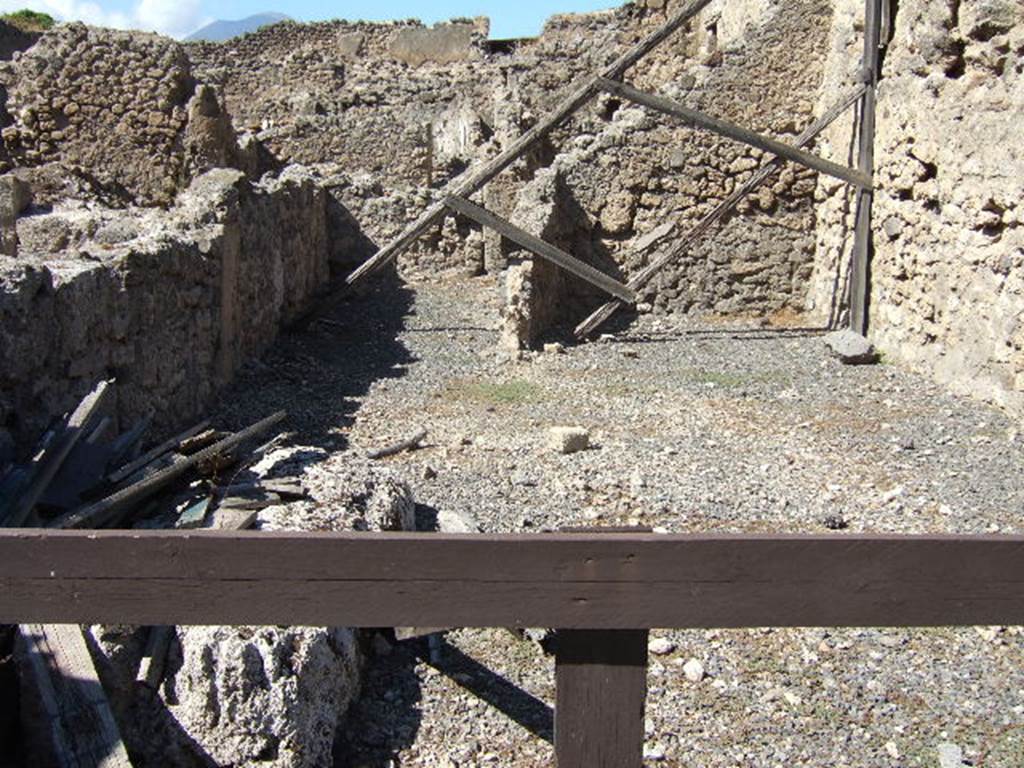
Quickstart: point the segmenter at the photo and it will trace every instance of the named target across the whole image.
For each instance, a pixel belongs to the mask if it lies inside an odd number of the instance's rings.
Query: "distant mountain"
[[[212,22],[186,37],[185,41],[202,41],[221,42],[257,30],[262,27],[291,19],[288,15],[278,13],[261,13],[239,20],[220,20]]]

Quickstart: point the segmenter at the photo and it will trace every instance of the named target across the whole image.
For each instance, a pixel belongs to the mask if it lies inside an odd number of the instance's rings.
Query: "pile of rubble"
[[[91,627],[29,625],[21,627],[20,659],[24,750],[34,759],[60,764],[102,756],[118,765],[242,765],[255,761],[276,766],[313,766],[329,764],[335,729],[359,690],[363,661],[360,636],[350,628]],[[407,530],[415,528],[414,504],[408,487],[369,465],[350,466],[330,492],[310,492],[301,477],[306,463],[302,447],[284,447],[288,435],[275,434],[286,414],[276,413],[239,432],[225,433],[200,423],[143,451],[149,419],[117,435],[112,407],[116,383],[101,381],[75,409],[47,431],[32,462],[0,468],[0,521],[1,525],[60,528],[366,530]],[[381,456],[406,448],[381,449]]]

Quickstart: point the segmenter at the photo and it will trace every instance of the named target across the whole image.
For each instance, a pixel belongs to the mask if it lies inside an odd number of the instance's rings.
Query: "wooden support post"
[[[558,768],[641,768],[643,763],[644,717],[646,687],[648,630],[559,630],[557,638],[556,666],[555,748]]]
[[[873,172],[874,158],[874,142],[876,115],[876,90],[879,74],[878,70],[881,39],[882,0],[866,0],[864,53],[862,78],[866,86],[860,113],[858,170],[869,175]],[[873,196],[871,188],[861,188],[857,195],[855,235],[851,269],[849,327],[856,332],[865,335],[868,329],[869,280],[869,268],[872,246],[872,221],[871,212]]]
[[[717,118],[711,117],[666,98],[641,91],[625,83],[602,78],[600,87],[607,92],[675,117],[687,123],[759,149],[864,188],[870,188],[872,184],[871,173],[864,173],[862,168],[857,170],[826,160],[816,155]]]
[[[469,197],[525,153],[537,142],[579,109],[598,93],[600,76],[590,76],[539,123],[524,134],[500,154],[456,181],[455,185],[446,191],[446,195]],[[676,14],[643,41],[618,58],[600,74],[606,78],[617,79],[658,45],[710,4],[711,0],[690,0]],[[433,204],[395,239],[353,272],[345,281],[350,285],[394,259],[430,228],[444,217],[447,208],[443,202]]]
[[[445,200],[446,206],[482,225],[492,229],[538,256],[548,261],[621,300],[630,303],[635,303],[635,294],[631,289],[591,266],[477,205],[460,197],[452,196]]]

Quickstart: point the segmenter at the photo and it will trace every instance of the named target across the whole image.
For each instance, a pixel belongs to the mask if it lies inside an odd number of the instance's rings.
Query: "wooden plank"
[[[104,417],[94,429],[87,439],[79,441],[68,455],[60,469],[50,483],[46,491],[38,501],[37,505],[64,511],[80,505],[90,492],[96,493],[105,484],[105,470],[113,452],[110,444],[103,443],[102,439],[113,423],[111,417]]]
[[[860,113],[858,169],[869,176],[873,171],[876,112],[876,91],[878,79],[879,49],[881,38],[881,0],[866,0],[863,75],[866,87]],[[857,199],[854,242],[851,267],[849,327],[854,331],[863,335],[868,331],[869,272],[872,244],[872,212],[873,194],[871,188],[864,188],[858,191]]]
[[[109,478],[112,483],[121,483],[132,475],[168,453],[176,449],[186,440],[205,430],[209,425],[208,421],[203,421],[181,434],[171,438],[164,442],[154,447],[135,460],[118,469],[110,474]]]
[[[211,496],[206,496],[191,504],[181,513],[174,525],[174,529],[195,529],[201,527],[205,521],[207,513],[213,500]]]
[[[411,437],[381,448],[368,452],[367,457],[374,460],[385,458],[418,448],[423,441],[427,436],[427,430],[421,429]]]
[[[15,527],[23,525],[72,450],[85,433],[91,422],[102,407],[108,394],[111,382],[104,381],[99,383],[80,403],[70,417],[64,431],[55,438],[34,465],[32,472],[32,478],[18,500],[4,525]]]
[[[55,520],[50,526],[56,528],[71,528],[96,527],[106,523],[120,510],[144,500],[194,467],[230,450],[284,420],[286,412],[278,412],[252,426],[192,455],[177,460],[172,465],[154,473],[137,483],[121,490],[102,500],[79,510],[73,511]]]
[[[174,626],[161,625],[150,628],[147,638],[147,643],[136,677],[136,681],[153,690],[157,690],[163,681],[166,668],[166,661],[176,630]]]
[[[1024,537],[742,536],[697,536],[636,534],[457,535],[430,533],[379,533],[64,531],[6,529],[0,533],[0,623],[49,622],[163,624],[254,624],[379,626],[545,626],[572,629],[607,629],[775,626],[925,626],[1024,623]]]
[[[557,636],[556,661],[555,749],[558,768],[642,768],[644,736],[648,630],[560,630]]]
[[[549,112],[545,118],[498,155],[459,177],[445,194],[466,197],[472,195],[519,158],[536,143],[584,105],[599,92],[598,77],[591,76]],[[631,67],[710,4],[711,0],[690,0],[673,16],[649,36],[614,61],[601,73],[604,78],[619,79]],[[350,285],[396,258],[431,227],[442,220],[446,211],[445,203],[435,203],[395,239],[353,272],[345,282]]]
[[[515,242],[526,249],[609,294],[629,303],[635,302],[635,293],[626,286],[558,248],[544,241],[468,200],[455,196],[449,196],[444,203],[453,210],[475,221],[500,233],[504,237]]]
[[[631,279],[627,285],[635,291],[639,291],[667,266],[683,257],[696,241],[720,222],[748,195],[764,184],[783,163],[783,158],[774,157],[761,166],[759,170],[693,227],[672,248],[656,257],[650,264]],[[804,130],[793,144],[799,148],[807,145],[845,111],[863,96],[865,89],[863,85],[834,104]],[[617,301],[611,301],[602,306],[577,326],[574,333],[578,338],[584,338],[591,334],[624,305]]]
[[[19,628],[28,652],[28,659],[44,710],[48,719],[58,762],[62,768],[132,768],[104,690],[100,682],[81,628],[76,625],[29,625]]]
[[[641,91],[625,83],[608,79],[601,79],[601,86],[607,92],[675,117],[687,123],[746,144],[848,182],[864,189],[870,189],[872,185],[871,175],[830,161],[785,143],[743,128],[727,121],[712,117],[663,97]]]
[[[129,430],[118,437],[111,446],[112,455],[108,469],[118,467],[130,461],[132,456],[137,455],[140,442],[143,436],[150,426],[151,420],[148,416],[139,421]]]
[[[151,626],[147,642],[147,646],[136,679],[141,683],[154,690],[158,689],[165,676],[167,655],[175,634],[175,625]],[[211,527],[220,530],[229,530],[236,531],[250,528],[256,520],[256,512],[241,510],[216,510]],[[206,500],[208,508],[210,499]]]

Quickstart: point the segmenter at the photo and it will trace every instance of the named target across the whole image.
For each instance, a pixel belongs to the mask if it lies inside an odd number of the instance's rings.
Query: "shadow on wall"
[[[359,221],[340,200],[328,191],[327,198],[327,224],[330,240],[328,244],[331,279],[335,280],[370,258],[377,252],[378,246],[370,237],[365,234]]]
[[[411,311],[413,295],[393,270],[365,282],[361,290],[345,295],[301,330],[285,331],[263,359],[247,362],[234,384],[220,398],[219,409],[230,427],[239,427],[251,422],[254,416],[283,409],[288,411],[288,419],[282,428],[293,433],[291,444],[336,452],[349,447],[345,432],[353,423],[359,400],[377,380],[403,377],[414,359],[398,338]],[[323,453],[310,450],[307,460],[312,463],[326,457]]]
[[[506,304],[502,343],[507,347],[531,348],[546,340],[568,338],[577,323],[608,300],[609,296],[591,284],[540,258],[524,252],[514,242],[502,241],[503,256],[511,265],[506,275]],[[538,173],[519,195],[512,221],[525,230],[620,282],[624,282],[623,273],[586,212],[556,168]]]

